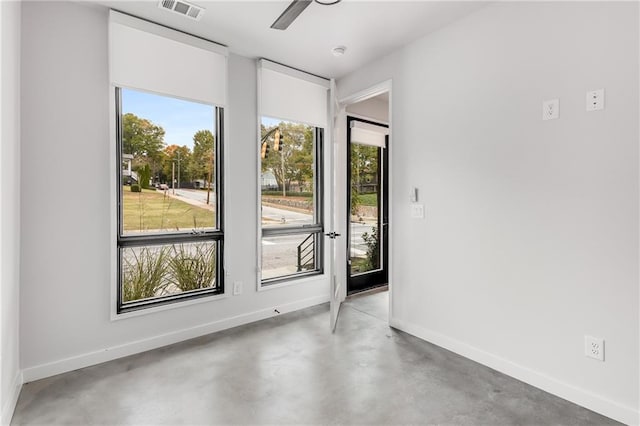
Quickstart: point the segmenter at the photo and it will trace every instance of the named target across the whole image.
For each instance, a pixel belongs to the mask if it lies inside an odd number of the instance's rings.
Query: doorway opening
[[[388,281],[388,233],[389,215],[388,190],[389,186],[388,169],[389,127],[383,114],[378,114],[377,121],[373,110],[366,114],[356,114],[352,111],[366,112],[363,107],[386,104],[384,96],[379,96],[362,102],[363,105],[353,104],[347,108],[347,219],[347,295],[352,295],[366,291],[387,289]],[[388,112],[388,99],[385,107],[378,110]]]
[[[334,151],[334,197],[333,220],[337,231],[336,236],[342,236],[334,246],[332,257],[334,264],[330,295],[331,329],[335,330],[340,307],[343,302],[353,308],[388,322],[392,319],[392,302],[394,287],[392,280],[393,257],[390,249],[393,230],[392,224],[390,187],[392,182],[390,150],[388,146],[393,145],[391,134],[391,103],[392,81],[388,80],[339,100],[335,114],[336,123],[334,136],[338,149]],[[376,314],[367,311],[374,308]]]

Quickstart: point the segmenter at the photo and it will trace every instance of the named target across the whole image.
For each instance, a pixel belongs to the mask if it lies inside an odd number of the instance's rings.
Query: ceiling
[[[335,5],[326,6],[313,2],[286,31],[270,29],[270,25],[288,7],[289,1],[215,1],[195,0],[190,3],[204,8],[205,12],[200,21],[194,21],[158,7],[158,1],[146,1],[98,0],[94,2],[226,45],[234,53],[253,58],[262,57],[321,76],[339,78],[378,58],[386,55],[408,43],[477,10],[488,3],[481,1],[401,1],[395,0],[379,1],[345,0]],[[340,57],[334,57],[331,51],[335,46],[346,46],[346,53]]]

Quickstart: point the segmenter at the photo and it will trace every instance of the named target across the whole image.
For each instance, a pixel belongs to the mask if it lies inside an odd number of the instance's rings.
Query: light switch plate
[[[414,218],[423,219],[424,217],[424,205],[422,204],[412,204],[411,207],[411,217]]]
[[[542,117],[544,121],[549,120],[555,119],[559,118],[559,99],[554,99],[550,100],[543,101],[543,112],[542,110],[543,115]]]

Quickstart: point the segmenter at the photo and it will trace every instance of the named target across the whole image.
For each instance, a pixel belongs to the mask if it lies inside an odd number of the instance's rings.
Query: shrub
[[[372,233],[370,234],[366,232],[362,234],[362,238],[367,246],[367,257],[368,265],[370,269],[377,269],[379,266],[379,248],[378,227],[372,227]]]
[[[150,187],[151,172],[150,168],[148,164],[146,164],[146,165],[138,170],[139,179],[139,183],[143,189],[149,189]]]
[[[181,244],[173,245],[173,255],[169,262],[172,274],[171,278],[171,282],[183,292],[201,289],[211,287],[214,283],[216,267],[216,245],[209,243],[199,243],[187,245]]]
[[[131,192],[141,192],[141,188],[139,184],[132,184],[130,188],[131,190]]]
[[[148,247],[144,247],[140,249],[133,248],[125,250],[123,254],[123,302],[133,301],[153,297],[164,291],[167,285],[166,281],[167,269],[166,258],[169,250],[165,247],[152,249]]]

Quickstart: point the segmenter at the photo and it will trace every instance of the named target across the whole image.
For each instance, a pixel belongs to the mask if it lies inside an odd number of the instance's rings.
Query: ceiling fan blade
[[[294,0],[287,8],[274,22],[271,26],[272,29],[284,30],[288,28],[295,19],[311,4],[313,0]]]

